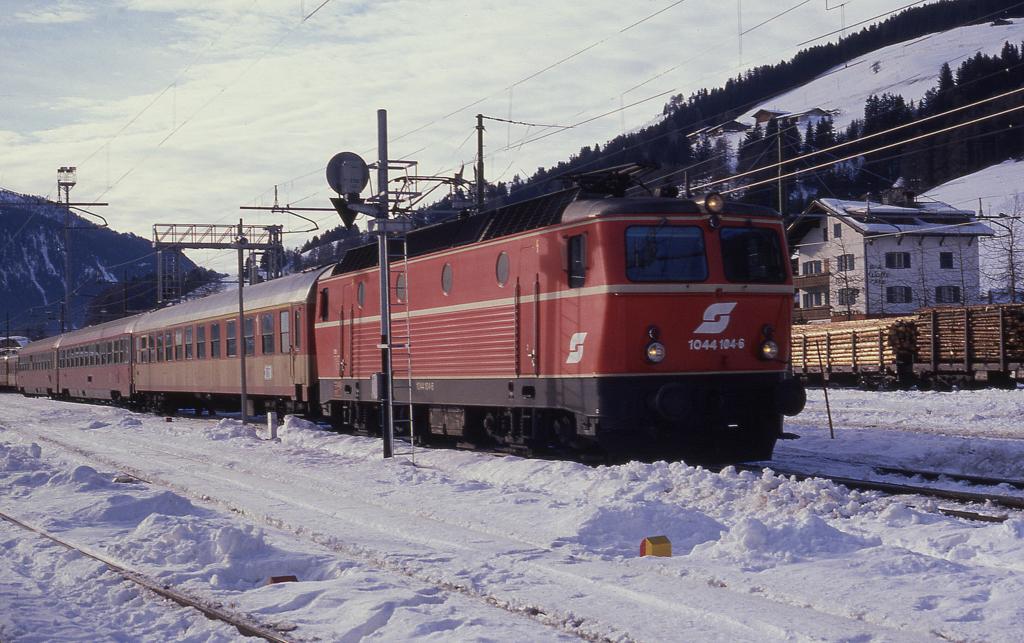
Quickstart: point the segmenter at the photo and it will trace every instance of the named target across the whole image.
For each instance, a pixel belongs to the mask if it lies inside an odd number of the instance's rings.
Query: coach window
[[[708,272],[703,233],[698,226],[672,226],[663,224],[650,226],[631,226],[626,229],[626,276],[630,281],[639,282],[702,281],[707,278]]]
[[[246,317],[244,320],[244,347],[246,356],[251,356],[255,354],[255,317]]]
[[[261,316],[260,322],[261,340],[261,350],[262,354],[274,354],[274,317],[273,313],[266,313]]]
[[[289,311],[285,310],[280,312],[280,351],[284,354],[288,353],[290,349],[290,324]]]
[[[163,345],[163,335],[159,333],[156,337],[156,362],[163,362],[164,358]]]
[[[295,328],[294,335],[294,345],[295,349],[299,349],[301,346],[302,333],[301,318],[301,314],[299,310],[296,310],[294,314],[294,324]]]
[[[326,287],[320,290],[320,299],[319,303],[320,309],[320,317],[321,321],[327,321],[329,318],[329,291]]]
[[[581,287],[585,284],[586,261],[586,239],[584,235],[576,235],[568,238],[568,264],[567,268],[569,288],[575,288]]]
[[[234,320],[230,320],[226,322],[226,357],[236,357],[238,353],[237,348],[237,322]]]
[[[364,307],[365,301],[365,282],[360,281],[357,286],[357,302],[360,308]],[[298,317],[296,317],[296,324],[298,327]]]
[[[445,263],[442,270],[441,279],[442,290],[445,295],[450,294],[453,284],[453,270],[451,264]]]
[[[196,328],[196,343],[195,347],[196,351],[196,359],[206,359],[206,325],[198,325]]]
[[[211,359],[218,358],[220,357],[220,323],[213,323],[210,327],[210,355]]]
[[[499,287],[504,287],[508,282],[510,270],[510,262],[508,254],[502,250],[498,256],[495,269],[496,279]]]
[[[176,329],[174,332],[174,360],[182,360],[184,352],[183,349],[183,329]]]
[[[165,361],[173,361],[173,353],[172,332],[167,330],[164,335],[164,341]]]
[[[194,354],[193,343],[193,326],[185,327],[184,334],[184,351],[185,359],[189,360],[193,359]]]

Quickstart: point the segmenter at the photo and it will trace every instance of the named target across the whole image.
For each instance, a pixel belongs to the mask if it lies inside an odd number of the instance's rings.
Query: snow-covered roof
[[[137,333],[159,328],[188,323],[196,320],[238,313],[238,293],[233,289],[183,303],[142,315],[134,329]],[[248,312],[286,303],[300,303],[307,300],[316,281],[329,267],[291,275],[251,286],[246,286],[243,293],[244,309]]]
[[[975,218],[973,211],[958,209],[941,202],[922,202],[909,206],[900,206],[869,201],[856,201],[837,199],[816,199],[808,208],[789,228],[797,237],[805,234],[812,224],[823,215],[843,221],[866,236],[897,233],[912,235],[941,235],[990,236],[994,232]]]

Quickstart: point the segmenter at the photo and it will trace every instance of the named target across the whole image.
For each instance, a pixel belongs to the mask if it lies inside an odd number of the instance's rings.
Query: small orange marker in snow
[[[651,556],[672,557],[672,552],[671,543],[667,536],[653,536],[644,538],[640,546],[640,556]]]

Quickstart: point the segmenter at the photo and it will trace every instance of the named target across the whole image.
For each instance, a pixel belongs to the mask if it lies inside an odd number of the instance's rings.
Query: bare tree
[[[1009,203],[1008,212],[1001,212],[997,215],[983,216],[983,222],[996,228],[996,235],[984,242],[986,258],[983,262],[985,266],[984,275],[989,281],[997,286],[996,292],[1004,291],[1010,303],[1016,303],[1022,300],[1021,291],[1024,286],[1024,220],[1024,197],[1018,191]]]
[[[854,263],[857,259],[852,252],[848,252],[844,237],[834,238],[834,243],[838,245],[839,255],[835,256],[832,263],[835,267],[832,278],[838,287],[833,308],[845,309],[845,317],[847,321],[853,319],[853,308],[863,293],[864,278],[865,270],[858,270]],[[865,314],[869,303],[865,302]]]

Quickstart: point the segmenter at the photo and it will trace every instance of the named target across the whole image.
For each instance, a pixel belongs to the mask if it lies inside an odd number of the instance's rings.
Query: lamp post
[[[70,230],[71,224],[70,190],[77,184],[77,171],[75,166],[60,166],[57,171],[58,200],[62,192],[65,206],[64,235],[64,288],[65,292],[60,312],[60,333],[65,332],[69,324],[68,319],[71,308],[70,302],[71,296]]]

